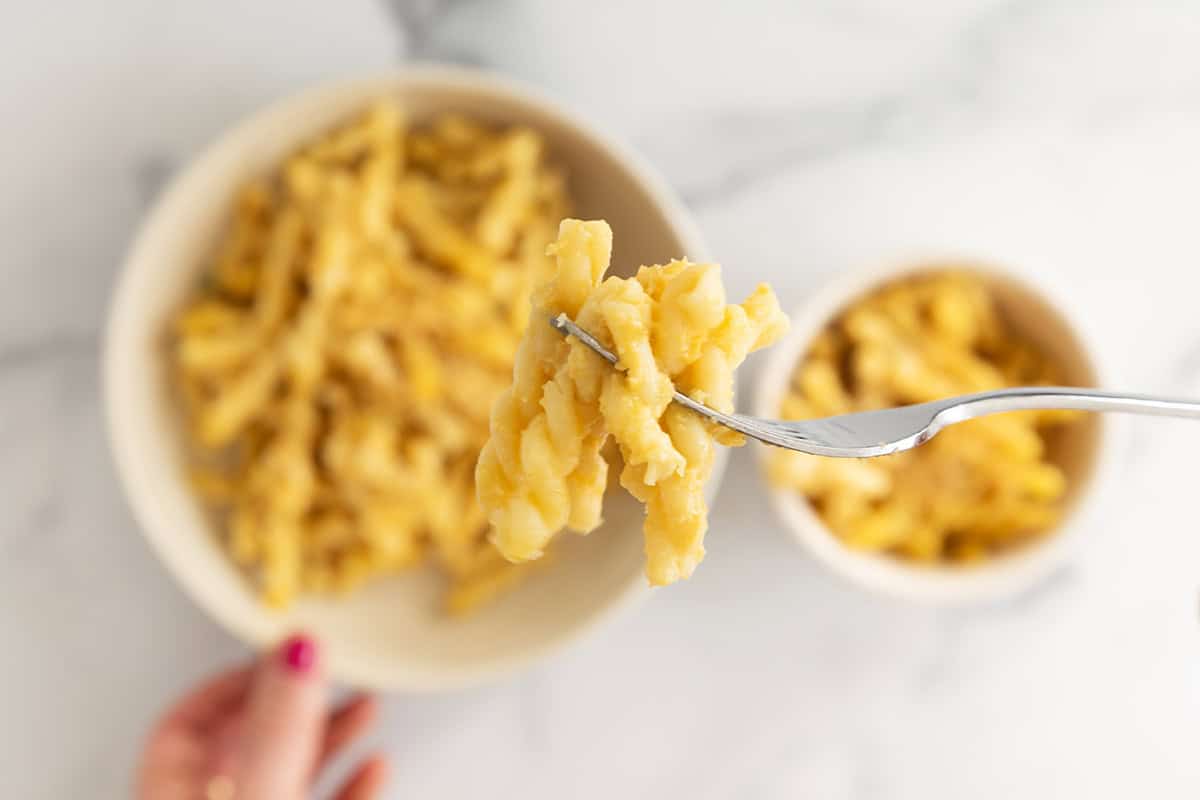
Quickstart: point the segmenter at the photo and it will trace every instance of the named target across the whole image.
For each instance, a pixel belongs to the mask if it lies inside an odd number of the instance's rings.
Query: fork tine
[[[588,332],[580,327],[564,313],[560,314],[550,320],[550,324],[562,334],[572,336],[578,340],[598,355],[614,365],[618,364],[618,357],[606,348],[593,336]]]
[[[737,414],[731,415],[720,412],[676,390],[673,395],[674,401],[707,418],[726,427],[765,442],[774,444],[769,433],[764,431],[764,420]],[[614,366],[618,364],[619,359],[593,336],[563,313],[551,319],[549,324],[562,334],[573,337]]]
[[[906,436],[896,441],[885,439],[875,444],[859,442],[838,444],[838,440],[850,429],[851,418],[864,418],[871,415],[852,414],[845,417],[789,423],[738,414],[724,414],[682,393],[675,391],[673,395],[674,401],[718,424],[767,444],[810,454],[837,457],[865,457],[885,454],[909,447],[915,435]],[[573,337],[614,366],[619,365],[619,358],[587,331],[581,328],[564,313],[549,320],[550,325],[564,335]]]
[[[977,417],[1006,411],[1064,409],[1100,412],[1116,412],[1200,419],[1200,401],[1113,392],[1083,387],[1025,386],[987,391],[918,404],[797,422],[784,422],[737,414],[724,414],[678,392],[673,395],[675,401],[719,424],[771,445],[822,456],[862,458],[886,455],[922,445],[946,426]],[[580,328],[563,313],[549,323],[565,335],[573,336],[613,365],[618,365],[618,358],[586,331]]]

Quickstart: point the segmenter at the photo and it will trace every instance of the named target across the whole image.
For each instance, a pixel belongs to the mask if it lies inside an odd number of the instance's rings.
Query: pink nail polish
[[[308,672],[316,662],[317,656],[317,647],[314,640],[303,634],[297,634],[286,640],[280,651],[283,662],[289,670],[298,673]]]

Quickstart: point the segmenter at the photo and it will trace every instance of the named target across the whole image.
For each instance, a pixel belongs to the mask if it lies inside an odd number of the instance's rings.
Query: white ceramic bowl
[[[899,598],[943,604],[962,604],[994,599],[1026,589],[1064,562],[1086,532],[1092,504],[1085,502],[1106,479],[1110,464],[1112,418],[1092,414],[1058,441],[1052,457],[1064,467],[1070,482],[1063,521],[1053,530],[1020,549],[972,567],[923,566],[883,555],[849,549],[831,532],[801,493],[770,486],[771,501],[788,529],[814,557],[836,573],[868,589]],[[759,381],[755,414],[775,419],[797,361],[804,356],[815,337],[845,308],[878,286],[914,274],[936,270],[939,265],[974,270],[987,281],[1003,313],[1018,332],[1039,344],[1065,371],[1064,379],[1071,385],[1102,386],[1101,371],[1095,355],[1086,349],[1078,325],[1070,320],[1064,304],[1050,301],[1051,292],[1028,277],[1026,269],[1019,278],[992,260],[965,255],[936,254],[877,262],[883,265],[847,273],[816,294],[792,316],[792,326],[785,340],[773,347]],[[759,456],[764,463],[771,449],[759,444]]]
[[[331,672],[351,684],[384,689],[433,690],[480,683],[543,657],[565,644],[644,591],[641,509],[616,491],[607,499],[604,527],[587,537],[569,537],[557,563],[493,606],[461,621],[444,618],[437,612],[438,581],[427,571],[375,582],[342,601],[302,601],[284,615],[262,609],[221,550],[203,509],[185,483],[180,421],[165,384],[165,331],[168,319],[193,288],[229,218],[235,189],[249,178],[273,171],[290,151],[381,98],[397,98],[415,122],[440,112],[455,111],[499,123],[523,123],[538,129],[546,139],[551,158],[567,169],[577,216],[608,219],[614,229],[614,274],[629,274],[638,265],[685,255],[701,260],[706,250],[693,222],[660,178],[638,157],[548,101],[511,84],[470,71],[424,68],[314,88],[267,108],[224,135],[175,179],[144,223],[130,251],[110,306],[104,356],[105,399],[111,444],[124,490],[150,544],[193,600],[237,636],[254,645],[266,646],[293,629],[311,630],[326,643]],[[724,463],[719,461],[709,488],[711,500]]]

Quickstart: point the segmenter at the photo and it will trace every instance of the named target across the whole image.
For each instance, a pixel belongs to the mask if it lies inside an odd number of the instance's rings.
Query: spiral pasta
[[[917,562],[963,563],[982,560],[1018,547],[1046,531],[1060,519],[1067,486],[1066,474],[1053,457],[1053,439],[1079,418],[1079,411],[1024,411],[985,417],[950,427],[916,450],[868,460],[832,459],[783,450],[771,453],[770,478],[775,485],[803,492],[834,533],[851,548],[885,553]],[[915,276],[880,288],[853,302],[819,337],[797,367],[779,413],[786,419],[806,419],[929,401],[955,395],[1019,385],[1060,383],[1059,367],[1007,322],[982,279],[966,271],[944,270]]]
[[[530,292],[550,271],[545,251],[568,204],[563,176],[547,163],[539,135],[522,127],[497,129],[451,115],[412,129],[397,105],[385,102],[292,153],[277,172],[246,187],[208,278],[175,321],[169,355],[190,433],[195,484],[215,512],[222,541],[266,604],[282,608],[305,594],[349,591],[365,581],[433,562],[446,577],[445,610],[465,614],[519,583],[530,569],[504,560],[486,540],[487,519],[475,500],[473,469],[488,430],[490,404],[505,388],[528,317]]]
[[[702,490],[712,468],[715,439],[729,445],[741,444],[740,435],[710,425],[701,417],[670,403],[675,389],[721,410],[732,410],[733,372],[749,352],[774,342],[788,325],[769,286],[759,286],[742,305],[727,305],[718,266],[681,260],[641,268],[635,278],[603,277],[609,263],[613,235],[605,221],[563,220],[558,239],[549,249],[557,264],[556,277],[533,296],[533,320],[519,347],[511,387],[493,406],[490,439],[481,452],[475,477],[479,500],[491,523],[493,544],[512,562],[539,558],[548,542],[564,527],[585,534],[599,525],[608,467],[600,449],[610,434],[622,455],[621,484],[646,506],[645,541],[648,579],[657,586],[689,577],[704,555],[707,510]],[[617,370],[577,341],[565,338],[545,322],[563,312],[619,355]]]

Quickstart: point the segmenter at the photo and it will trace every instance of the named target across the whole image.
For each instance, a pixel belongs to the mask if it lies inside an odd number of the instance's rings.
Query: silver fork
[[[1151,396],[1114,393],[1086,388],[1037,386],[1011,388],[965,395],[926,403],[803,421],[783,421],[719,412],[679,392],[674,392],[674,401],[724,426],[771,445],[822,456],[862,458],[881,456],[910,449],[925,443],[946,426],[985,415],[1009,411],[1058,409],[1126,413],[1200,419],[1200,402]],[[572,336],[615,366],[619,359],[589,333],[578,326],[563,313],[549,322],[564,335]]]

